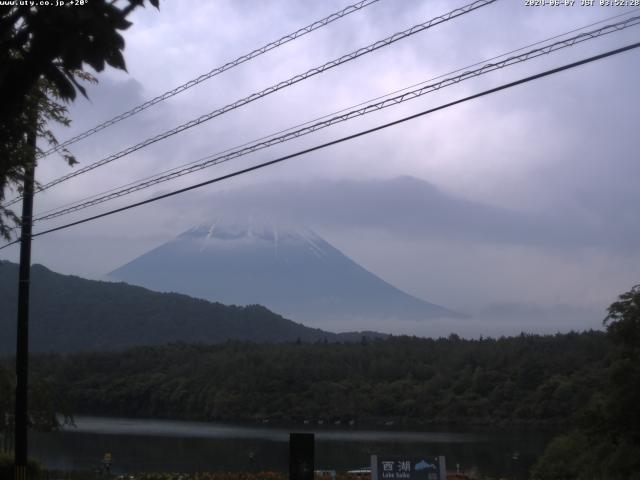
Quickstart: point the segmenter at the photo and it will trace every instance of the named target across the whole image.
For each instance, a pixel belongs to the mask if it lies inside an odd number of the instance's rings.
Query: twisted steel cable
[[[398,41],[493,3],[498,0],[477,0],[469,4],[436,17],[390,36],[319,66],[255,93],[234,102],[141,142],[68,174],[51,181],[39,187],[35,193],[41,192],[70,179],[93,170],[164,139],[187,130],[226,113],[290,86],[345,63],[392,44]],[[19,201],[21,197],[16,197],[4,206],[10,206]]]
[[[566,32],[549,37],[472,64],[393,91],[322,116],[295,125],[227,149],[220,151],[214,155],[219,155],[256,143],[319,121],[367,104],[379,100],[404,92],[419,86],[469,69],[527,49],[571,34],[621,17],[629,16],[638,12],[640,8],[635,9],[599,20],[580,27],[575,28]],[[40,212],[40,216],[71,206],[76,205],[124,188],[152,179],[200,162],[212,156],[207,156],[176,167],[171,168],[105,191],[95,194]]]
[[[359,11],[379,1],[380,0],[363,0],[312,23],[263,46],[215,68],[214,69],[145,102],[65,141],[41,154],[38,159],[67,147],[123,120],[139,113],[154,105],[183,92],[211,78],[296,39],[323,27],[352,13]]]
[[[251,172],[339,144],[394,126],[473,100],[546,77],[593,62],[629,51],[640,47],[640,41],[622,47],[548,70],[471,95],[442,105],[419,112],[412,115],[318,145],[240,170],[164,194],[89,217],[35,233],[31,237],[33,238],[69,228],[164,199]],[[21,240],[19,239],[0,246],[1,250],[17,243]]]
[[[36,217],[34,221],[48,220],[78,211],[182,176],[276,145],[354,118],[417,98],[424,95],[478,76],[539,57],[568,47],[640,24],[640,16],[636,16],[611,25],[606,26],[560,41],[516,55],[507,58],[498,62],[488,63],[479,68],[463,72],[462,74],[447,78],[381,101],[367,105],[296,130],[233,150],[219,154],[214,154],[182,167],[178,167],[169,172],[110,192],[83,202]]]

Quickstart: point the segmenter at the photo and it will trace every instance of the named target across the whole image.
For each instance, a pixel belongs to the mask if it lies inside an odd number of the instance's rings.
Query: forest
[[[35,377],[44,379],[61,396],[65,396],[74,413],[227,421],[309,422],[374,424],[383,423],[421,425],[452,424],[557,426],[566,423],[573,413],[603,386],[613,347],[602,331],[544,336],[522,334],[517,337],[495,339],[463,340],[454,335],[438,339],[403,337],[370,340],[365,337],[357,344],[319,342],[311,343],[264,344],[237,342],[214,345],[177,344],[133,348],[122,352],[36,355],[31,362]]]
[[[31,393],[40,392],[30,414],[34,427],[57,428],[54,412],[93,414],[240,422],[306,423],[318,425],[377,426],[408,429],[443,425],[473,425],[547,428],[565,433],[554,438],[533,468],[531,478],[541,480],[606,478],[631,480],[640,476],[640,285],[621,295],[609,308],[605,332],[592,331],[550,335],[522,334],[514,337],[463,339],[453,334],[446,338],[431,339],[411,337],[363,338],[357,343],[304,342],[260,343],[233,341],[214,345],[175,343],[163,346],[137,347],[123,351],[59,354],[39,354],[32,357]],[[5,435],[10,432],[13,385],[13,358],[0,359],[0,417]]]

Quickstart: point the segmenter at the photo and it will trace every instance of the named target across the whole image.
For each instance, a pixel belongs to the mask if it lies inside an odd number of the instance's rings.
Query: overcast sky
[[[640,280],[639,163],[638,147],[640,51],[636,50],[483,98],[216,185],[35,240],[33,259],[57,271],[97,278],[196,224],[220,215],[239,215],[267,209],[304,222],[362,265],[407,292],[475,316],[475,333],[513,333],[521,330],[550,332],[599,326],[606,306]],[[568,31],[631,11],[618,6],[528,7],[523,0],[499,0],[493,4],[413,36],[269,96],[56,187],[35,197],[38,212],[168,169]],[[89,101],[80,98],[70,108],[73,126],[57,130],[60,139],[67,138],[209,70],[346,6],[348,1],[224,0],[163,2],[159,12],[152,8],[137,11],[125,36],[128,73],[109,70],[98,75],[99,85],[89,87]],[[384,0],[225,73],[73,146],[82,166],[370,43],[466,4],[461,1]],[[200,181],[384,123],[532,74],[639,40],[640,27],[634,27],[519,65],[501,70],[313,134],[56,221],[36,225],[36,231]],[[54,155],[39,164],[37,178],[44,183],[70,170]],[[0,251],[0,258],[17,260],[17,247]]]

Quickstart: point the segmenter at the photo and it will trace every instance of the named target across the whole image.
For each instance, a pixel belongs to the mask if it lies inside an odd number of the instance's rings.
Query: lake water
[[[384,430],[377,431],[333,426],[278,428],[195,422],[114,418],[80,416],[75,418],[76,426],[50,433],[32,433],[30,439],[30,456],[39,460],[48,468],[71,470],[91,470],[99,467],[106,451],[112,453],[112,473],[170,471],[175,472],[288,470],[288,432],[314,432],[316,436],[316,469],[346,470],[368,466],[372,454],[423,456],[446,455],[448,470],[455,470],[458,463],[461,470],[481,472],[486,475],[502,475],[511,478],[525,478],[528,470],[551,436],[547,433],[524,431],[512,432],[487,430],[411,432]]]

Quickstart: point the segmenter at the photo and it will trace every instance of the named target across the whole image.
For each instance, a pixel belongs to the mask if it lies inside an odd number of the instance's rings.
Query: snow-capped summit
[[[357,264],[309,228],[256,220],[251,217],[243,221],[219,220],[192,228],[170,241],[111,272],[109,278],[143,286],[158,291],[172,291],[223,303],[240,305],[261,304],[295,321],[316,326],[344,321],[344,327],[348,330],[350,321],[372,319],[424,320],[436,318],[460,318],[460,315],[445,308],[414,297],[394,287]]]

